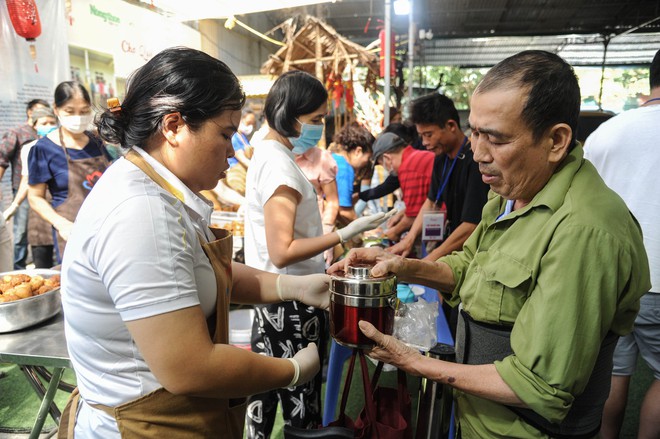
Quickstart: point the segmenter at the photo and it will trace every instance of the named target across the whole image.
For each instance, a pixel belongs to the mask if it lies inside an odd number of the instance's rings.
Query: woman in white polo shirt
[[[246,265],[275,273],[300,275],[325,272],[323,251],[349,239],[361,232],[375,228],[387,219],[383,213],[357,219],[341,230],[324,234],[315,189],[295,161],[295,156],[315,147],[322,135],[324,119],[327,112],[327,93],[322,83],[311,75],[301,71],[291,71],[280,76],[273,85],[266,99],[264,110],[269,129],[264,139],[253,143],[255,151],[247,174],[246,191],[246,232],[245,249]],[[319,353],[324,354],[327,337],[325,312],[297,302],[286,302],[258,307],[253,328],[252,350],[270,356],[290,356],[310,342],[319,343]],[[248,437],[268,437],[272,429],[278,403],[282,404],[283,415],[286,423],[298,428],[312,428],[321,423],[321,373],[314,380],[298,388],[276,389],[250,398],[247,411]]]
[[[231,261],[231,234],[209,227],[212,204],[198,194],[201,190],[213,188],[229,167],[227,159],[235,155],[230,140],[237,128],[245,98],[237,79],[225,64],[200,51],[186,48],[173,48],[162,51],[130,77],[124,103],[113,102],[96,123],[104,139],[130,149],[125,156],[116,161],[98,181],[80,209],[69,240],[62,267],[62,297],[67,343],[79,387],[79,408],[62,417],[61,435],[78,437],[243,438],[244,397],[261,391],[296,385],[310,380],[320,368],[316,346],[310,344],[290,359],[271,358],[228,345],[228,303],[267,303],[297,299],[311,306],[328,307],[327,275],[301,277],[272,275]]]

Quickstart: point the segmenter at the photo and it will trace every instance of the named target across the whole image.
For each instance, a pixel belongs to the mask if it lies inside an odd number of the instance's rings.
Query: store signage
[[[145,62],[151,59],[154,55],[153,51],[146,49],[142,44],[136,47],[130,42],[126,40],[122,40],[121,45],[122,52],[127,53],[136,54],[140,56]]]
[[[72,16],[76,18],[67,29],[68,42],[70,46],[94,52],[112,58],[112,74],[117,77],[126,78],[136,69],[143,65],[157,53],[167,47],[182,46],[197,48],[201,47],[201,37],[198,31],[177,21],[150,10],[123,1],[113,0],[72,0]]]
[[[95,5],[90,4],[90,14],[101,18],[107,23],[114,24],[119,24],[120,22],[120,18],[111,14],[112,13],[102,11],[98,9]]]

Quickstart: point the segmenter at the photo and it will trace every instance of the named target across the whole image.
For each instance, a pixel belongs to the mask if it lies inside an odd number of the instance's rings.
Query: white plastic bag
[[[416,302],[408,303],[400,303],[395,315],[394,328],[394,337],[402,341],[408,345],[424,352],[428,351],[437,344],[437,330],[438,302],[428,302],[420,296]]]

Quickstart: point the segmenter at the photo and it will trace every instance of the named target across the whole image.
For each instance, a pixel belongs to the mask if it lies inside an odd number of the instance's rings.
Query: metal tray
[[[56,315],[60,312],[61,308],[60,287],[43,294],[6,303],[0,303],[0,333],[13,332],[35,325]],[[61,273],[57,270],[47,269],[33,269],[31,270],[19,270],[0,273],[0,277],[7,275],[22,274],[26,274],[32,276],[39,275],[44,278],[48,278]]]

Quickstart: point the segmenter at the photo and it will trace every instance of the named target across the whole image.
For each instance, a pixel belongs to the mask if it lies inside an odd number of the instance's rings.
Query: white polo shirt
[[[301,200],[297,207],[294,225],[294,239],[309,238],[323,235],[322,224],[315,190],[305,175],[296,163],[294,154],[285,146],[275,140],[264,140],[253,144],[254,152],[247,174],[246,185],[245,251],[245,260],[247,265],[269,272],[285,274],[304,275],[325,272],[325,263],[322,253],[313,257],[290,265],[280,269],[273,264],[269,257],[266,239],[264,211],[263,207],[279,186],[287,186],[301,194]]]
[[[207,317],[215,310],[216,284],[212,268],[199,243],[200,235],[207,240],[213,239],[208,225],[213,207],[208,201],[193,193],[167,169],[136,146],[136,151],[166,180],[183,194],[184,203],[159,186],[132,163],[122,157],[108,168],[85,200],[77,216],[64,256],[62,268],[62,301],[68,350],[74,367],[81,396],[85,402],[115,406],[137,398],[162,387],[151,372],[126,327],[124,322],[200,305]],[[119,437],[115,421],[104,413],[82,402],[75,431],[76,437]]]

